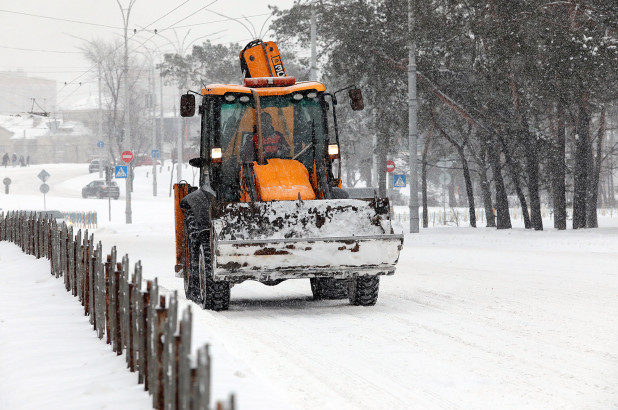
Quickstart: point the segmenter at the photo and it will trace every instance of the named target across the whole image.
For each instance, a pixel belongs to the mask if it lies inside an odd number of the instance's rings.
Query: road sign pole
[[[126,224],[132,224],[131,196],[132,182],[132,171],[131,162],[133,159],[133,153],[128,150],[121,153],[121,158],[123,162],[127,163],[127,170],[126,193],[126,205],[125,210],[126,220]]]
[[[99,178],[103,178],[103,154],[104,142],[100,139],[97,143],[99,163]]]

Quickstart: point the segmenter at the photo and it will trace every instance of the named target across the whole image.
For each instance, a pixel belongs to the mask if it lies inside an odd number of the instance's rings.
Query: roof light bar
[[[264,77],[246,78],[242,81],[245,87],[275,87],[290,86],[295,84],[295,77],[291,76],[284,77]]]

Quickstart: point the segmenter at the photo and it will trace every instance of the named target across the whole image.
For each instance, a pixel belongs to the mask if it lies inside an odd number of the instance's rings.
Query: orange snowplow
[[[258,41],[249,44],[240,54],[242,69],[245,75],[243,85],[211,84],[201,90],[199,112],[202,118],[200,157],[189,160],[191,165],[200,169],[199,188],[177,183],[175,188],[177,270],[184,278],[186,296],[208,309],[223,310],[229,307],[230,287],[246,280],[256,280],[272,286],[288,279],[309,278],[314,298],[347,298],[355,305],[373,305],[377,301],[380,275],[393,275],[403,242],[403,233],[395,233],[391,222],[388,198],[350,199],[341,186],[341,167],[335,108],[337,100],[320,82],[298,82],[286,75],[275,43]],[[181,115],[195,115],[195,93],[181,96]],[[361,90],[354,89],[349,92],[353,107],[362,107]],[[329,127],[329,113],[333,116],[334,130]]]

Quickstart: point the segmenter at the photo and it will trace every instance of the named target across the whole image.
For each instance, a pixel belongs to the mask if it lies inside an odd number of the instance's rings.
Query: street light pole
[[[408,0],[408,25],[410,42],[409,49],[408,80],[409,128],[409,155],[410,177],[410,195],[409,204],[410,226],[410,233],[419,233],[419,212],[418,189],[418,179],[417,142],[418,138],[417,131],[417,114],[416,71],[416,62],[415,55],[416,51],[415,20],[414,10],[415,4],[415,0]]]
[[[315,1],[312,1],[311,6],[311,58],[310,81],[317,81],[317,60],[316,43],[317,39],[316,30],[316,20]]]
[[[152,125],[152,146],[151,155],[153,163],[152,167],[153,187],[153,196],[157,196],[157,175],[156,171],[157,159],[153,154],[156,149],[156,102],[155,79],[155,70],[154,63],[155,62],[151,61],[151,77],[152,81],[150,89],[151,101]]]
[[[131,9],[136,0],[131,0],[125,14],[125,9],[122,8],[119,0],[117,1],[122,13],[124,25],[124,110],[124,141],[123,145],[132,150],[132,143],[130,125],[131,127],[130,116],[130,103],[129,86],[128,31],[128,26]],[[127,163],[126,197],[126,207],[125,211],[126,219],[126,224],[132,224],[131,196],[132,180],[132,170],[131,163]]]

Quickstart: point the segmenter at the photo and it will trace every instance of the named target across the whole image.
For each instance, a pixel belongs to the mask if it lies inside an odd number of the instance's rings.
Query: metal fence
[[[98,215],[96,211],[64,211],[63,213],[65,217],[68,224],[78,228],[91,229],[96,229],[98,226]]]
[[[152,397],[153,408],[169,410],[209,410],[211,397],[211,361],[208,344],[196,349],[197,360],[191,360],[192,313],[189,305],[183,312],[179,321],[177,292],[164,294],[160,290],[156,279],[143,281],[141,262],[136,263],[131,274],[128,255],[123,256],[119,261],[115,246],[104,258],[101,242],[95,244],[93,236],[79,230],[75,233],[64,223],[58,225],[56,221],[33,213],[12,211],[5,214],[0,212],[0,240],[12,242],[20,246],[25,253],[50,260],[50,272],[57,278],[63,277],[65,289],[78,299],[99,338],[106,341],[117,355],[125,354],[128,369],[138,374],[138,381]],[[229,400],[216,402],[216,410],[235,410],[235,397],[231,394]]]

